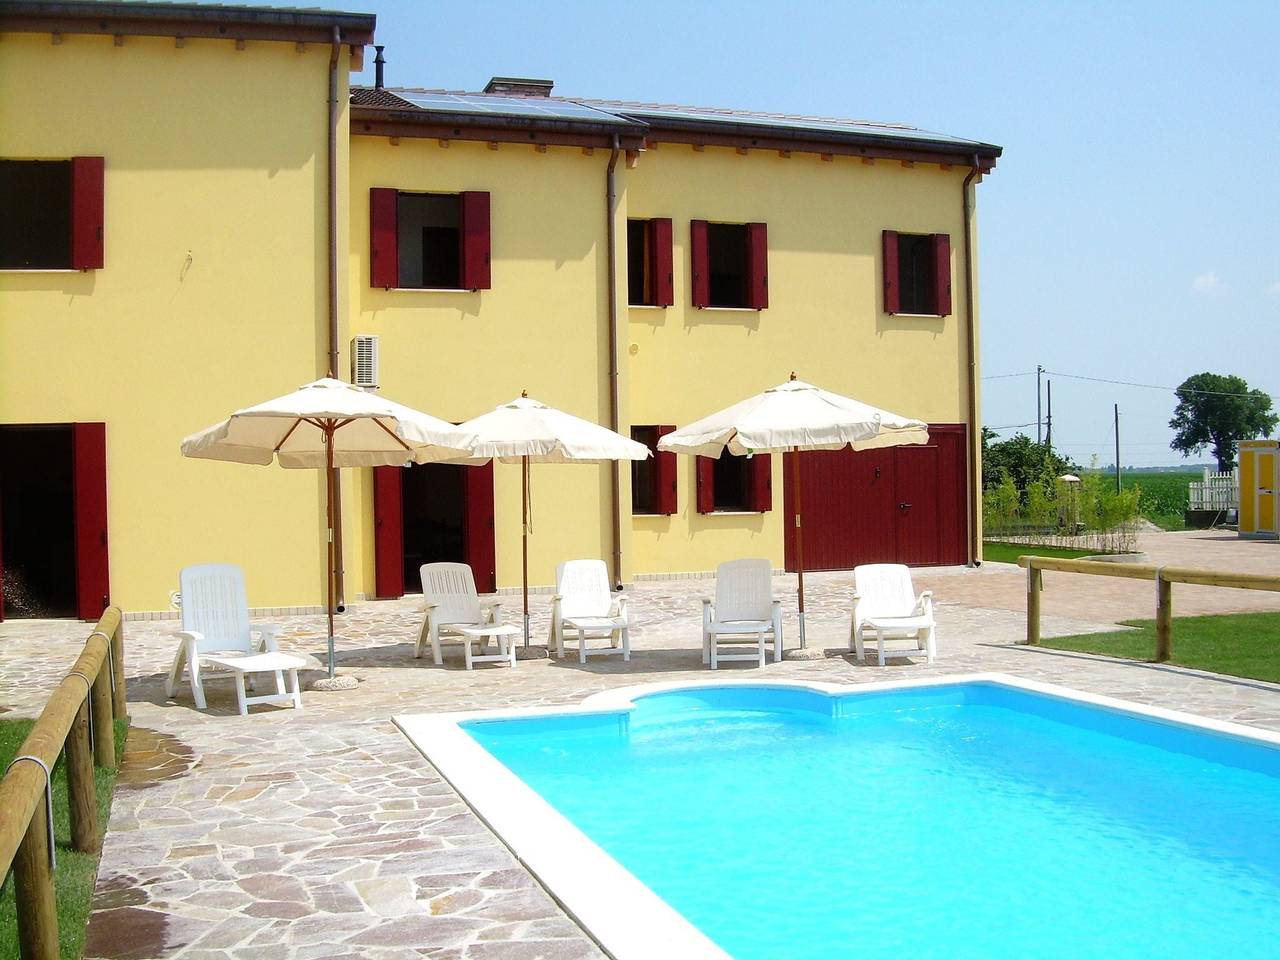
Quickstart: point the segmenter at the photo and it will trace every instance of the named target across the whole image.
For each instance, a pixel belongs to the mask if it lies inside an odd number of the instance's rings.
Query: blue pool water
[[[638,878],[738,960],[822,958],[1274,958],[1280,955],[1280,750],[987,683],[967,683],[830,698],[812,692],[755,686],[665,692],[638,699],[633,713],[467,722],[466,731]]]

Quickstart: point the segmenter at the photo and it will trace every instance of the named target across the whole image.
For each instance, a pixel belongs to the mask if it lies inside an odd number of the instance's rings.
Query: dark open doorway
[[[69,425],[35,425],[31,426],[0,426],[0,574],[3,578],[3,617],[9,618],[71,617],[77,614],[77,586],[73,426]]]
[[[416,593],[421,591],[419,565],[432,562],[466,562],[465,537],[465,471],[471,468],[459,465],[437,464],[415,465],[399,471],[402,477],[404,582],[406,592]]]

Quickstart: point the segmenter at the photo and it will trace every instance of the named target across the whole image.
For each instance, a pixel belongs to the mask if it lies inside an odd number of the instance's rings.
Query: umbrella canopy
[[[859,450],[928,441],[926,423],[881,410],[864,403],[826,391],[798,379],[790,380],[663,436],[658,449],[717,458],[725,448],[739,456],[755,452],[840,449],[846,446]]]
[[[922,421],[898,415],[822,389],[795,378],[794,372],[788,381],[663,436],[658,443],[659,450],[718,458],[726,448],[731,454],[740,456],[760,452],[789,452],[796,454],[803,450],[873,449],[906,444],[920,444],[928,442],[927,425]],[[794,493],[799,623],[801,647],[805,647],[804,566],[799,459],[792,457],[792,485]]]
[[[269,466],[274,459],[281,467],[316,469],[326,467],[331,448],[333,467],[400,465],[412,458],[422,463],[456,456],[468,449],[473,437],[449,423],[332,378],[322,378],[291,393],[233,413],[230,418],[183,439],[181,450],[184,456]],[[332,433],[333,442],[330,447],[325,438]]]
[[[494,459],[510,463],[520,463],[522,471],[522,584],[525,646],[529,640],[528,560],[529,508],[529,466],[530,462],[561,463],[642,460],[651,455],[647,447],[609,429],[538,402],[522,392],[521,396],[459,426],[474,437],[466,463],[482,464]]]
[[[493,459],[513,463],[525,460],[548,463],[595,462],[645,459],[650,453],[645,446],[604,427],[548,406],[523,394],[513,400],[462,424],[457,428],[473,435],[468,462],[483,463]]]
[[[328,676],[334,677],[334,593],[339,561],[334,534],[335,494],[335,468],[349,466],[403,465],[414,460],[424,462],[464,456],[474,439],[473,435],[446,422],[378,396],[334,378],[324,378],[299,388],[295,392],[234,412],[230,418],[183,439],[180,450],[184,456],[260,465],[276,463],[285,468],[325,469],[327,497],[327,570]]]

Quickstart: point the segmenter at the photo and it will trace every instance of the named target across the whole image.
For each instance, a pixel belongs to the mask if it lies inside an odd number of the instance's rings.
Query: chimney
[[[374,88],[381,91],[384,87],[384,75],[385,59],[383,55],[385,45],[375,45],[376,56],[374,61],[375,71],[375,79]]]
[[[522,78],[498,77],[492,77],[482,92],[489,94],[499,94],[509,96],[540,97],[549,97],[554,85],[554,81],[550,80]]]

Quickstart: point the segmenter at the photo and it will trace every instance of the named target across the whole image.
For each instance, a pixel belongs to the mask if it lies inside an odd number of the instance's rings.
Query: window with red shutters
[[[717,458],[697,457],[697,504],[699,513],[726,512],[764,512],[772,509],[772,479],[770,455],[736,456],[726,451]]]
[[[664,218],[628,220],[627,233],[628,303],[633,306],[651,306],[666,307],[674,304],[673,281],[672,220]]]
[[[372,188],[370,194],[370,285],[387,289],[471,290],[489,289],[491,285],[490,214],[490,196],[487,192],[473,191],[456,194],[404,192],[389,188]]]
[[[951,313],[951,271],[949,234],[909,234],[892,231],[883,231],[884,308],[886,313],[904,315],[945,316]]]
[[[675,429],[672,425],[636,425],[631,428],[632,439],[646,446],[654,455],[645,460],[632,462],[632,512],[636,515],[671,515],[677,512],[676,479],[676,454],[657,450],[658,440]]]
[[[76,157],[68,160],[0,160],[0,269],[21,270],[95,270],[104,267],[104,227],[105,163],[103,157]]]
[[[765,309],[768,305],[768,269],[767,226],[762,223],[715,223],[704,221],[691,221],[691,282],[693,306],[702,308]]]

